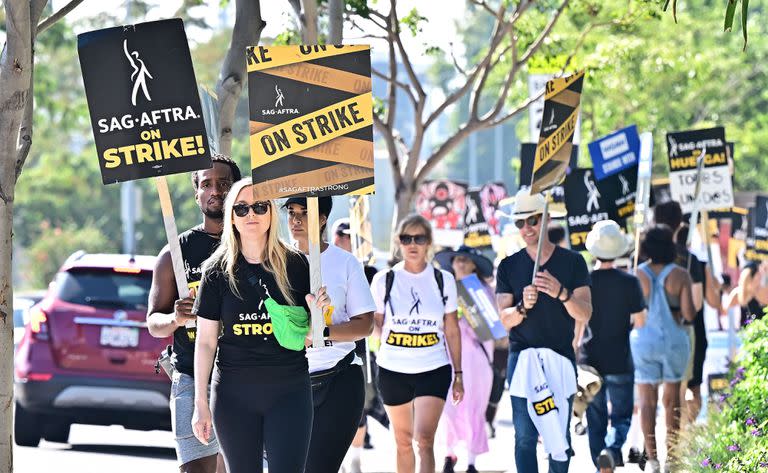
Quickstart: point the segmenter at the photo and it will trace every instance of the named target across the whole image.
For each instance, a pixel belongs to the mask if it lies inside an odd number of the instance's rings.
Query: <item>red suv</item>
[[[156,373],[154,367],[159,354],[172,339],[154,339],[146,329],[146,311],[155,257],[117,254],[89,254],[78,252],[69,257],[59,271],[42,301],[30,309],[29,319],[15,357],[15,441],[20,446],[37,446],[41,438],[56,442],[67,442],[71,423],[103,425],[119,424],[127,428],[143,430],[170,430],[169,392],[171,383],[165,373]]]

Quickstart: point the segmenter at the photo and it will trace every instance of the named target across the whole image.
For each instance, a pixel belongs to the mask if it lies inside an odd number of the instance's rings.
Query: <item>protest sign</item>
[[[666,137],[670,170],[670,184],[671,198],[680,203],[683,213],[687,214],[694,211],[694,204],[697,172],[696,161],[701,152],[705,150],[698,204],[698,210],[711,210],[729,207],[734,205],[731,175],[728,164],[724,129],[720,126],[715,128],[668,133]]]
[[[316,197],[333,195],[368,194],[374,192],[374,181],[370,49],[368,45],[318,46],[293,45],[289,46],[250,46],[246,52],[249,97],[251,165],[256,198],[269,199],[296,196]]]
[[[373,263],[374,257],[372,234],[372,226],[370,220],[370,207],[369,196],[363,195],[361,196],[354,196],[350,198],[350,235],[353,252],[358,261],[365,265],[369,265]]]
[[[172,19],[92,31],[78,35],[78,51],[103,183],[107,184],[193,171],[212,167],[207,136],[192,62],[182,20]]]
[[[589,143],[588,147],[593,164],[595,178],[599,181],[607,177],[629,168],[634,167],[639,163],[640,145],[640,141],[636,126],[634,125],[617,131],[595,141]]]
[[[421,185],[416,199],[416,211],[432,223],[436,229],[449,230],[459,230],[463,228],[463,219],[467,206],[467,184],[448,180],[428,180]]]
[[[540,193],[561,183],[565,176],[571,157],[573,138],[580,107],[580,102],[583,80],[585,73],[581,71],[564,78],[559,78],[548,81],[546,87],[542,126],[536,150],[531,181],[531,193]]]
[[[599,191],[591,168],[579,168],[571,170],[565,181],[566,210],[568,214],[566,218],[569,232],[571,249],[578,251],[585,250],[586,237],[596,222],[609,219],[609,211],[611,204]]]
[[[457,295],[458,303],[464,316],[481,342],[494,339],[501,339],[507,336],[507,332],[501,322],[491,293],[474,273],[458,281],[457,288]]]
[[[482,248],[491,246],[491,235],[489,227],[482,210],[482,204],[479,190],[474,190],[467,193],[466,204],[467,202],[464,218],[464,244],[473,248]]]
[[[613,220],[626,229],[628,220],[633,214],[635,210],[635,206],[637,189],[637,179],[638,175],[637,164],[610,175],[600,181],[595,182],[604,199],[608,204],[609,218]]]
[[[768,196],[758,195],[755,200],[755,206],[749,210],[749,236],[747,240],[747,246],[745,254],[745,258],[750,261],[762,261],[768,259]]]
[[[507,197],[507,189],[503,182],[491,182],[482,186],[479,191],[482,211],[484,218],[488,225],[490,234],[493,235],[501,235],[499,217],[497,214],[501,201]]]
[[[530,143],[521,143],[520,160],[519,187],[525,186],[530,187],[536,150],[536,144]],[[564,190],[562,185],[558,185],[550,189],[550,198],[552,203],[564,203]],[[578,152],[578,146],[573,146],[568,169],[566,171],[566,175],[572,169],[577,168]]]

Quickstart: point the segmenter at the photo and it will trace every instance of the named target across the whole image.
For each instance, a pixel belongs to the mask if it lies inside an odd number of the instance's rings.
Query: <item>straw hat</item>
[[[601,260],[614,260],[625,255],[631,249],[632,241],[632,237],[623,233],[620,226],[615,222],[611,220],[605,220],[596,223],[587,236],[586,243],[586,248],[590,254]]]
[[[500,205],[506,205],[510,202],[513,202],[513,210],[509,217],[512,220],[520,220],[532,215],[543,214],[546,200],[543,194],[539,193],[531,196],[529,187],[525,186],[519,189],[514,198],[508,198],[501,201]],[[550,201],[549,209],[548,213],[550,218],[559,218],[566,215],[564,204]]]

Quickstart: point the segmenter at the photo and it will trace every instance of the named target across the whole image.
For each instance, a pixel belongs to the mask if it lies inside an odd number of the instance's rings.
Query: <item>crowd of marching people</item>
[[[265,454],[271,472],[283,473],[361,471],[361,450],[366,444],[368,416],[390,429],[396,446],[396,469],[401,472],[453,472],[460,455],[466,454],[467,473],[476,471],[476,458],[489,451],[489,436],[506,381],[511,402],[514,431],[514,466],[521,473],[539,472],[537,450],[540,441],[549,457],[549,472],[568,472],[571,456],[571,413],[584,409],[593,469],[608,472],[632,460],[648,471],[674,471],[676,433],[695,420],[702,406],[701,383],[707,343],[703,311],[705,302],[721,313],[736,307],[744,308],[744,320],[761,315],[768,302],[768,266],[749,265],[733,288],[719,282],[711,267],[686,249],[682,211],[676,202],[660,203],[639,244],[641,264],[633,272],[628,257],[636,243],[612,220],[597,223],[586,239],[591,271],[584,256],[559,244],[559,229],[544,226],[545,197],[524,189],[517,193],[512,218],[524,245],[495,265],[477,249],[465,247],[438,252],[430,222],[418,215],[405,216],[392,237],[399,259],[380,271],[361,265],[351,253],[349,222],[328,222],[333,203],[330,197],[319,199],[322,287],[313,294],[310,289],[309,234],[306,198],[290,198],[283,202],[254,199],[252,184],[228,157],[215,154],[213,168],[192,173],[192,184],[203,222],[178,236],[191,295],[179,299],[168,247],[157,260],[149,303],[148,328],[155,337],[173,336],[172,423],[180,472],[260,472]],[[490,298],[496,300],[499,318],[509,336],[500,340],[483,340],[477,335],[458,300],[457,283],[475,275]],[[312,347],[310,308],[317,308],[325,318],[324,347]],[[663,407],[667,458],[660,458],[655,434],[659,399]],[[580,394],[590,373],[600,381],[583,407]],[[435,439],[443,440],[444,459],[435,459]],[[642,441],[632,445],[632,431],[640,429]],[[291,236],[291,243],[281,238],[281,227]],[[622,454],[628,441],[631,448],[627,459]]]

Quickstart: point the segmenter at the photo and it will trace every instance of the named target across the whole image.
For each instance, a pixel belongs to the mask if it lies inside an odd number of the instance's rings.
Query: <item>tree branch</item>
[[[65,16],[85,0],[71,0],[69,3],[53,14],[48,17],[43,21],[38,24],[36,34],[38,35],[49,28],[54,24]]]
[[[400,166],[399,154],[397,150],[396,141],[392,130],[386,126],[379,115],[374,112],[373,117],[374,125],[384,139],[390,158],[389,160],[392,171],[396,193],[399,192],[402,185],[402,172]]]
[[[243,52],[249,46],[254,46],[258,44],[261,32],[266,24],[261,18],[260,0],[236,0],[236,17],[229,49],[223,63],[216,88],[216,92],[219,102],[219,118],[220,122],[219,135],[220,152],[226,155],[231,155],[232,137],[232,132],[237,104],[246,78],[246,62],[243,57]]]
[[[426,94],[414,70],[408,54],[405,50],[400,37],[400,30],[396,10],[396,0],[390,0],[391,8],[390,17],[392,18],[391,22],[388,26],[392,29],[393,38],[400,54],[401,60],[419,99],[418,102],[423,102],[426,97]]]
[[[388,82],[389,83],[393,83],[402,89],[408,96],[415,109],[416,105],[416,99],[412,91],[408,85],[400,81],[398,81],[376,69],[373,68],[371,69],[372,75],[376,76]]]
[[[392,16],[387,19],[388,25],[388,51],[389,73],[393,81],[388,84],[388,105],[386,125],[391,131],[394,128],[397,98],[396,89],[397,63],[393,40],[394,33],[392,30]],[[395,17],[394,19],[395,23],[397,20]]]
[[[328,0],[329,33],[328,38],[329,43],[336,45],[342,44],[343,38],[343,8],[344,10],[343,0]]]
[[[478,122],[469,121],[461,128],[444,142],[440,146],[420,167],[415,174],[414,183],[422,182],[439,162],[451,151],[467,138],[471,133],[480,128],[477,124]]]
[[[558,8],[553,16],[533,43],[529,47],[527,51],[520,57],[519,62],[521,64],[525,64],[542,45],[546,38],[548,38],[552,30],[561,16],[564,10],[568,5],[570,0],[563,0],[562,4]]]

